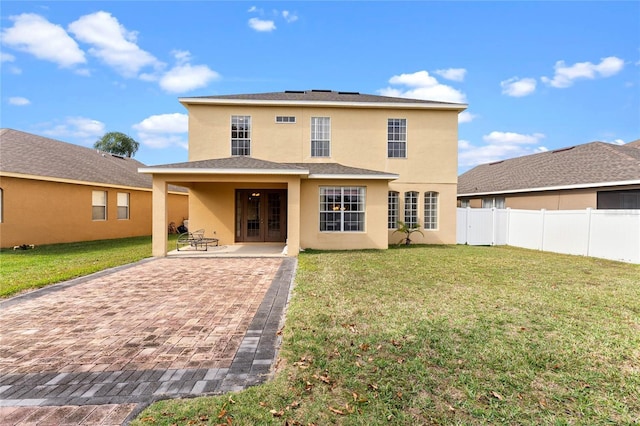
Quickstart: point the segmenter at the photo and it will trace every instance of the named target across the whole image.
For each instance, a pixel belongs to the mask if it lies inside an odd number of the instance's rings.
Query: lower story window
[[[438,192],[425,192],[424,219],[424,229],[433,230],[437,229],[438,225]]]
[[[117,193],[117,218],[121,220],[125,220],[129,219],[129,200],[130,198],[129,193]]]
[[[365,216],[365,187],[320,187],[320,231],[349,232],[360,232],[364,231]]]
[[[96,221],[105,220],[107,219],[107,191],[92,191],[92,220]]]
[[[399,219],[399,193],[391,190],[388,194],[388,229],[397,229],[397,223]]]
[[[405,192],[405,200],[404,207],[405,211],[404,218],[405,216],[404,223],[409,227],[415,227],[419,225],[418,216],[418,192],[411,191],[409,192]]]
[[[488,198],[483,198],[482,203],[482,208],[491,208],[504,209],[505,207],[505,198],[503,197],[490,197]]]

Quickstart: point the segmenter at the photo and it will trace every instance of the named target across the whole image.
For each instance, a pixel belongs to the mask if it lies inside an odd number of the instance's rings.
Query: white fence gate
[[[565,210],[553,211],[545,210],[483,209],[457,208],[457,243],[473,245],[508,245],[544,251],[596,257],[640,264],[640,210]]]

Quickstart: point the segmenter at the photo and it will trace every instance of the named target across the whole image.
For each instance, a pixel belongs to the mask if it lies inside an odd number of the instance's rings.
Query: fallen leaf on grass
[[[217,417],[219,419],[220,419],[226,415],[227,414],[227,410],[224,408],[222,408]]]
[[[344,415],[346,414],[342,411],[338,409],[332,407],[328,407],[329,411],[330,411],[336,414],[340,415]]]
[[[312,377],[316,379],[321,381],[326,384],[331,384],[331,379],[327,376],[319,376],[316,374],[315,373]]]
[[[499,400],[503,400],[503,397],[498,393],[494,391],[493,392],[492,390],[491,395]]]
[[[274,417],[280,417],[284,414],[284,410],[278,411],[274,409],[271,409],[270,412]]]

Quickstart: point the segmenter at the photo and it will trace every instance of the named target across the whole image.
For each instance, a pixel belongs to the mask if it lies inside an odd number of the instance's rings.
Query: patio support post
[[[153,190],[152,195],[152,255],[155,257],[165,257],[167,253],[168,206],[167,200],[168,196],[168,187],[167,182],[163,179],[154,175],[152,186]]]
[[[298,177],[292,177],[288,182],[288,195],[287,200],[288,204],[287,217],[287,250],[288,256],[297,256],[300,249],[300,178]]]

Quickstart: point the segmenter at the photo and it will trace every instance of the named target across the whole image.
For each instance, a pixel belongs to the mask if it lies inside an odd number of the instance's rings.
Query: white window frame
[[[342,187],[338,186],[336,187],[319,187],[319,228],[320,232],[365,232],[366,187],[356,186]]]
[[[415,191],[408,191],[404,193],[404,222],[407,227],[415,227],[419,225],[418,206],[419,192]]]
[[[434,191],[429,191],[424,193],[424,230],[438,230],[438,219],[439,197],[439,193]]]
[[[407,122],[406,118],[388,118],[387,131],[387,158],[407,158]]]
[[[117,195],[117,220],[130,220],[130,193],[118,192]]]
[[[275,122],[281,124],[295,124],[296,122],[296,117],[294,116],[276,116],[275,118]]]
[[[107,211],[108,195],[107,191],[92,190],[92,221],[107,221]]]
[[[311,117],[311,157],[331,157],[331,117]]]
[[[388,229],[397,229],[398,224],[400,207],[400,203],[399,192],[395,191],[388,191]]]
[[[491,208],[504,209],[506,204],[505,203],[505,198],[503,197],[488,197],[482,199],[482,208]]]
[[[231,156],[251,156],[251,116],[247,115],[231,115]]]

